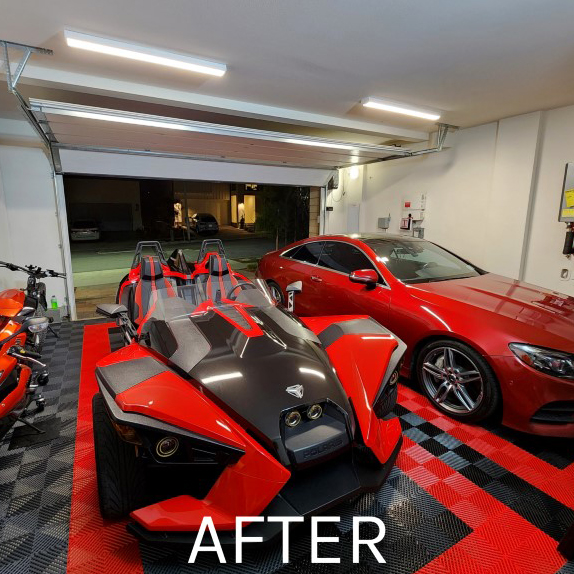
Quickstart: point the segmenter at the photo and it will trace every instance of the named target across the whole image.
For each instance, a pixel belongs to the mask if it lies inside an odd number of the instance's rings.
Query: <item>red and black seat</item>
[[[233,287],[237,285],[237,281],[233,275],[226,259],[226,258],[216,253],[210,253],[207,265],[207,273],[198,274],[197,280],[204,288],[206,298],[215,301],[220,301],[227,298]]]
[[[169,277],[164,277],[164,269],[158,256],[143,256],[141,259],[140,274],[140,278],[135,287],[131,292],[129,309],[132,320],[136,325],[141,325],[151,314],[159,297],[173,297],[177,296],[177,286],[175,280]]]

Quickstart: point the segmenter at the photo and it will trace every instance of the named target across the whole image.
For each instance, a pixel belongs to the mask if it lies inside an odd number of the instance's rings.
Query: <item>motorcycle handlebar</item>
[[[38,278],[54,277],[57,278],[66,278],[66,275],[49,269],[44,270],[40,267],[30,265],[25,267],[22,267],[8,262],[0,261],[0,267],[4,267],[12,271],[21,271],[31,276],[34,276]]]

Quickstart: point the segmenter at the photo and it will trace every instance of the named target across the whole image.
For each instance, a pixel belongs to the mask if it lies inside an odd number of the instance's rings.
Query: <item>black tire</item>
[[[285,299],[282,291],[279,285],[275,282],[271,280],[270,279],[267,283],[270,289],[273,296],[281,305],[285,305]]]
[[[437,409],[455,419],[469,423],[479,422],[488,418],[496,412],[501,400],[501,394],[496,376],[488,363],[478,352],[468,345],[459,341],[448,339],[439,339],[426,344],[417,355],[416,364],[416,373],[419,384],[423,392]],[[441,388],[445,397],[441,402],[436,398]],[[464,390],[464,401],[458,398]],[[448,367],[448,363],[453,363],[457,368]],[[480,381],[476,380],[475,372],[479,374]],[[431,374],[434,365],[436,374]],[[441,365],[441,352],[443,357]],[[446,359],[447,353],[450,359]]]
[[[128,515],[131,511],[146,505],[146,491],[145,466],[141,459],[136,456],[135,446],[125,442],[118,435],[111,422],[105,406],[103,396],[99,393],[93,397],[92,404],[94,444],[99,503],[102,517],[109,519],[119,519]]]

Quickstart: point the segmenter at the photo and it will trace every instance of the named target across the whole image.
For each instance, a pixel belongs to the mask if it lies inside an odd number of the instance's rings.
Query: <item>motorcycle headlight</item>
[[[546,374],[556,377],[570,379],[574,379],[574,355],[568,353],[521,343],[512,343],[508,346],[516,356],[527,365]]]

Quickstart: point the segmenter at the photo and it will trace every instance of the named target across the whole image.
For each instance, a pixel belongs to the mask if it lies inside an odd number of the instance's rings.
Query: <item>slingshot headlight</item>
[[[177,438],[170,436],[161,439],[157,442],[156,447],[156,451],[157,455],[163,458],[169,457],[176,453],[179,447],[179,441]]]
[[[400,371],[396,370],[391,374],[391,376],[389,379],[389,383],[387,383],[391,386],[393,386],[397,384],[399,377],[399,372]]]
[[[28,330],[33,333],[38,333],[47,330],[49,324],[46,320],[46,322],[39,323],[37,324],[33,324],[28,327]]]
[[[318,404],[314,404],[309,407],[307,411],[307,417],[311,420],[315,420],[321,417],[323,412],[323,411],[322,407]]]
[[[294,427],[298,425],[301,421],[301,414],[297,411],[290,411],[285,417],[285,423],[290,427]]]

